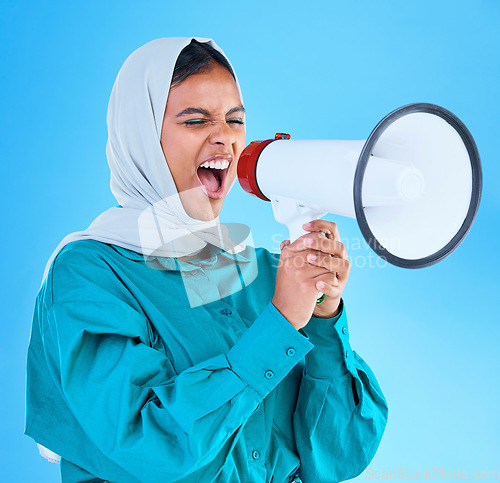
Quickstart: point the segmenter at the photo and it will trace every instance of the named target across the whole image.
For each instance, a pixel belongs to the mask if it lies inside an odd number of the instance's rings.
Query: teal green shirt
[[[278,256],[260,248],[254,251],[257,262],[251,262],[249,248],[235,256],[208,246],[202,258],[185,262],[151,257],[147,262],[139,253],[93,240],[71,242],[58,253],[37,296],[28,355],[26,434],[61,456],[62,481],[156,482],[289,483],[297,473],[303,483],[329,483],[352,478],[362,472],[373,458],[385,427],[388,411],[384,396],[369,366],[350,348],[345,306],[335,319],[313,318],[298,332],[270,302],[274,293]],[[201,306],[189,302],[184,278],[195,278],[194,292],[221,293],[221,276],[237,287],[247,270],[254,270],[252,282]],[[239,275],[231,278],[230,268]]]

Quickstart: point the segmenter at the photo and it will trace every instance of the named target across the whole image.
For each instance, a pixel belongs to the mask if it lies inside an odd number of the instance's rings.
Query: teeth
[[[200,167],[206,168],[219,169],[224,169],[228,168],[229,164],[229,160],[218,161],[220,160],[218,160],[214,162],[213,160],[209,162],[207,161],[200,165]]]

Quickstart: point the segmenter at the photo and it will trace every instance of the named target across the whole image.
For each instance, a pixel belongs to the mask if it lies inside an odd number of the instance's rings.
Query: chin
[[[224,200],[217,200],[217,202],[213,203],[211,203],[211,209],[206,211],[202,211],[202,218],[199,218],[200,220],[205,221],[209,221],[213,220],[219,216],[222,208],[222,201]]]
[[[185,206],[186,211],[191,218],[196,219],[202,221],[211,221],[218,217],[221,211],[222,205],[222,200],[218,200],[215,202],[206,203],[206,199],[203,207],[199,205],[186,208]]]

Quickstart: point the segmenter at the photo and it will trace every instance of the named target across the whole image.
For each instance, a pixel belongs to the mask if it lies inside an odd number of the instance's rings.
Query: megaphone
[[[330,213],[355,218],[366,242],[379,256],[396,266],[407,268],[420,268],[435,264],[449,255],[465,238],[475,218],[480,201],[482,188],[482,172],[479,154],[472,136],[465,126],[454,114],[439,106],[427,103],[414,103],[396,109],[381,120],[373,130],[367,140],[359,141],[329,140],[292,140],[288,134],[279,133],[272,139],[251,142],[243,151],[238,162],[238,179],[244,190],[264,200],[271,201],[275,219],[289,228],[291,242],[303,234],[302,224]]]

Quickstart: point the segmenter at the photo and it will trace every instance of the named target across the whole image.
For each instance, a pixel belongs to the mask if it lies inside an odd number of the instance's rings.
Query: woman
[[[279,256],[235,242],[217,220],[225,197],[235,179],[237,161],[245,143],[244,110],[236,76],[221,50],[209,39],[171,38],[152,41],[134,52],[124,63],[113,88],[108,111],[108,160],[111,171],[111,188],[120,205],[101,214],[87,230],[68,235],[53,252],[37,297],[28,357],[26,434],[60,458],[62,481],[163,482],[292,482],[331,482],[351,478],[362,472],[376,451],[387,420],[387,405],[370,367],[349,346],[345,311],[341,297],[350,270],[335,224],[316,219],[306,228],[308,233],[293,243],[284,242]],[[317,290],[328,296],[316,307]]]

